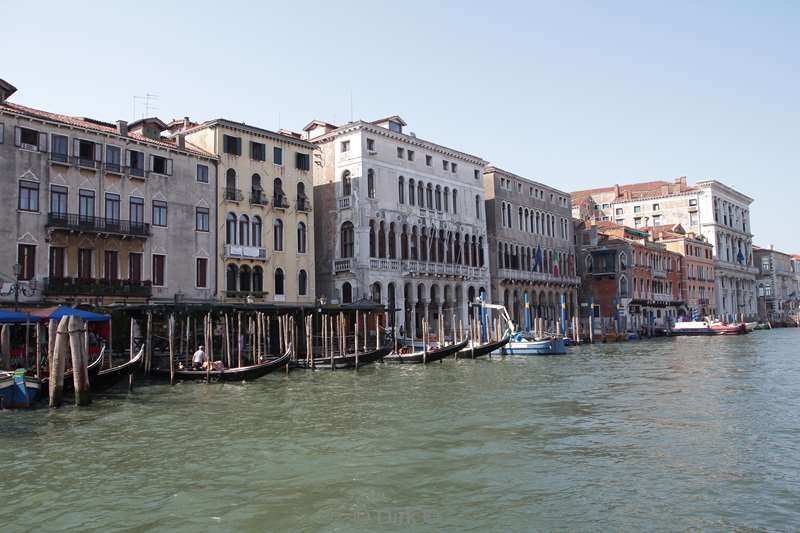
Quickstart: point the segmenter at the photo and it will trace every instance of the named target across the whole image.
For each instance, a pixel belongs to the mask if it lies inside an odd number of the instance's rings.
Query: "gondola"
[[[105,346],[103,346],[98,357],[88,365],[87,369],[90,386],[102,368],[102,363],[105,353]],[[73,369],[64,370],[64,377],[62,390],[64,394],[70,393],[74,391],[74,386]],[[49,376],[41,379],[42,396],[47,397],[49,396]]]
[[[485,343],[484,344],[476,345],[473,350],[469,345],[455,354],[455,357],[459,359],[469,359],[481,357],[489,354],[504,347],[509,341],[510,337],[507,335],[498,341]]]
[[[214,381],[229,381],[233,382],[252,381],[259,378],[276,369],[288,364],[292,352],[288,348],[284,355],[270,359],[264,362],[248,366],[231,368],[219,370],[201,370],[179,369],[174,369],[174,381],[203,381],[207,380]],[[164,378],[169,378],[170,372],[169,368],[156,368],[152,370],[153,375]]]
[[[469,340],[468,338],[459,343],[453,344],[436,349],[427,352],[421,351],[404,354],[402,353],[393,353],[384,357],[384,362],[395,364],[418,364],[435,362],[455,354],[467,346]]]
[[[143,359],[144,347],[142,347],[136,356],[132,359],[118,366],[99,371],[97,375],[90,380],[91,392],[101,392],[110,388],[114,385],[133,373],[138,369]]]
[[[333,366],[331,363],[331,357],[314,357],[313,362],[313,368],[319,369],[353,369],[372,364],[383,359],[391,352],[391,345],[387,345],[383,347],[369,352],[363,352],[356,354],[337,355],[333,357]],[[310,362],[306,359],[300,359],[296,362],[296,366],[300,368],[312,368]]]

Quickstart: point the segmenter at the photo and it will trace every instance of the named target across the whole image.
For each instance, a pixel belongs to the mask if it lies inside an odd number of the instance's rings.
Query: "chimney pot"
[[[118,120],[117,123],[117,131],[118,135],[123,136],[127,136],[128,134],[128,125],[127,121],[122,120]]]
[[[191,122],[189,117],[187,116],[185,116],[183,120],[183,125],[184,129],[188,129],[190,126]]]
[[[179,132],[176,136],[176,146],[180,149],[185,149],[185,134]]]

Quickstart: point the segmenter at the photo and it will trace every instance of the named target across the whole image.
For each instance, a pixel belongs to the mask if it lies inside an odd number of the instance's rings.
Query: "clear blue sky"
[[[109,120],[133,117],[132,96],[153,93],[159,95],[157,115],[165,119],[187,115],[196,120],[224,117],[270,128],[285,127],[298,130],[313,118],[341,122],[353,117],[368,119],[399,113],[418,136],[478,155],[499,166],[568,191],[637,180],[688,176],[690,182],[715,177],[755,198],[751,220],[758,244],[800,253],[796,230],[800,131],[800,2],[552,2],[547,4],[483,2],[471,6],[462,2],[284,2],[280,3],[192,2],[180,7],[169,1],[128,3],[22,2],[0,1],[4,30],[0,45],[0,77],[19,87],[13,101],[54,111]]]

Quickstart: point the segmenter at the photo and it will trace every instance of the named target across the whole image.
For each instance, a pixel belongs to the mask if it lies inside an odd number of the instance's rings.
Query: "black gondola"
[[[414,352],[406,354],[400,353],[394,353],[385,357],[383,362],[397,364],[413,364],[432,363],[453,355],[461,350],[468,344],[469,340],[466,339],[461,342],[433,350],[428,351],[427,354],[423,351]]]
[[[387,345],[379,349],[368,352],[362,352],[357,354],[337,355],[333,357],[333,369],[353,369],[362,367],[376,362],[381,360],[391,352],[391,345]],[[313,360],[313,368],[322,369],[332,369],[331,357],[315,357]],[[300,368],[311,368],[310,362],[306,359],[299,359],[295,364]]]
[[[474,351],[468,346],[455,354],[456,358],[461,359],[468,359],[477,358],[491,353],[503,347],[509,342],[510,336],[506,336],[498,341],[486,343],[484,344],[475,346]]]
[[[91,392],[97,392],[105,391],[133,373],[137,371],[143,361],[144,347],[142,347],[136,356],[132,359],[118,366],[99,371],[95,377],[90,380]]]
[[[264,362],[254,365],[218,370],[201,370],[179,369],[174,369],[174,377],[175,381],[203,381],[207,380],[214,381],[233,381],[231,382],[251,381],[259,378],[276,369],[288,364],[291,353],[288,349],[283,356],[271,358]],[[155,368],[151,372],[156,376],[169,379],[170,373],[170,369]]]
[[[90,386],[100,371],[102,366],[102,362],[105,354],[105,345],[99,355],[94,361],[89,364],[87,368]],[[64,372],[63,391],[64,394],[70,393],[74,391],[74,385],[73,370],[69,369]],[[49,376],[41,379],[42,395],[44,397],[49,397]]]

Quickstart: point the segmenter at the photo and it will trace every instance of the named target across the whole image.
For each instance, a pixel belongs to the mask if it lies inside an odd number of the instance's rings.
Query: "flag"
[[[743,264],[745,258],[740,248],[738,251],[737,257],[737,261],[741,264]]]

